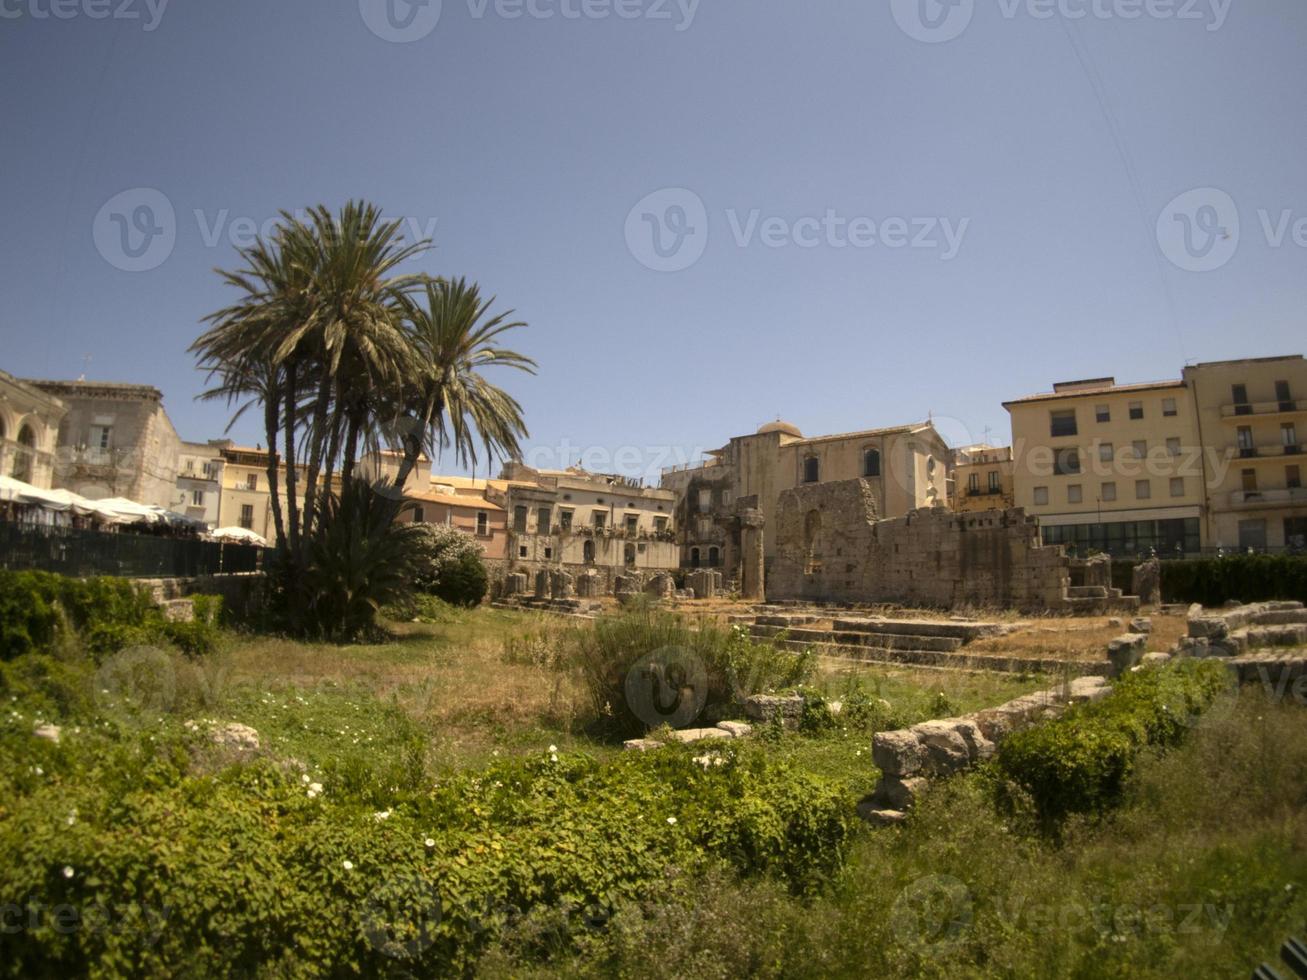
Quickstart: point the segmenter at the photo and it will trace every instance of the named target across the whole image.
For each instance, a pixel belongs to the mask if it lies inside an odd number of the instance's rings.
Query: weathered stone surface
[[[857,814],[874,826],[889,826],[903,823],[908,816],[904,811],[881,808],[879,804],[869,798],[860,802],[857,806]]]
[[[676,741],[683,743],[692,743],[708,739],[731,738],[731,733],[720,728],[713,728],[703,728],[685,729],[674,731],[670,737]]]
[[[743,705],[746,716],[755,721],[768,722],[779,715],[784,721],[796,723],[802,712],[803,702],[802,695],[752,695],[745,699]]]
[[[715,726],[733,736],[738,738],[748,736],[752,731],[752,726],[748,723],[737,721],[722,721]]]
[[[521,595],[527,593],[529,586],[529,579],[526,573],[522,572],[516,572],[505,575],[504,582],[504,595],[508,596]]]
[[[926,749],[926,771],[935,774],[949,774],[965,768],[970,761],[970,751],[964,738],[955,725],[947,721],[930,721],[913,726],[910,730],[920,741]]]
[[[1217,616],[1191,616],[1188,620],[1187,624],[1189,636],[1197,638],[1223,639],[1229,635],[1229,625],[1224,618]]]
[[[61,738],[62,727],[52,724],[44,724],[37,726],[34,730],[34,735],[38,738],[44,739],[55,743],[59,743]]]
[[[603,581],[597,572],[593,570],[587,570],[580,573],[576,576],[574,585],[577,596],[584,598],[597,598],[603,594]]]
[[[873,737],[873,762],[886,776],[904,776],[918,773],[925,767],[927,759],[927,749],[913,731],[905,730],[877,732]]]
[[[1161,562],[1155,557],[1135,566],[1132,571],[1132,583],[1131,592],[1139,597],[1141,604],[1157,607],[1161,602],[1161,590],[1160,586],[1161,572]]]
[[[193,600],[188,598],[168,600],[159,604],[165,619],[171,622],[193,622],[195,618]]]
[[[1095,701],[1107,696],[1111,691],[1111,687],[1105,678],[1097,676],[1085,676],[1072,679],[1067,686],[1068,700],[1078,702]]]
[[[557,600],[571,598],[574,593],[574,583],[571,575],[563,570],[555,570],[550,573],[550,591],[552,598]]]
[[[876,792],[877,801],[886,809],[905,811],[911,809],[919,794],[927,788],[929,781],[925,777],[917,776],[903,778],[891,777],[883,779],[878,785]]]
[[[1130,620],[1129,630],[1133,633],[1146,634],[1150,634],[1152,630],[1151,618],[1147,617],[1136,617]]]
[[[1131,633],[1120,636],[1110,641],[1108,645],[1107,655],[1112,667],[1113,676],[1121,674],[1138,664],[1146,649],[1147,635]]]
[[[551,597],[551,586],[550,573],[546,570],[542,569],[536,573],[535,581],[534,594],[537,599],[545,599]]]
[[[220,747],[242,750],[257,750],[260,746],[259,736],[257,731],[251,727],[240,723],[231,722],[217,726],[210,732],[209,736],[212,743]]]
[[[1161,666],[1167,664],[1172,658],[1170,654],[1163,652],[1149,652],[1144,655],[1141,661],[1141,666]]]
[[[673,597],[676,591],[674,578],[668,573],[663,572],[653,576],[646,586],[646,592],[657,598],[666,599]]]

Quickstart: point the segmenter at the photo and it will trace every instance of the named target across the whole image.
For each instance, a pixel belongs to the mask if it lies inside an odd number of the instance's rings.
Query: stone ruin
[[[1133,567],[1132,573],[1132,593],[1138,597],[1141,604],[1155,606],[1161,605],[1161,564],[1158,558],[1153,557]]]
[[[687,576],[686,580],[687,588],[692,591],[696,599],[710,599],[725,594],[723,575],[718,569],[696,569]]]
[[[675,581],[671,573],[661,572],[652,576],[645,587],[645,592],[655,598],[664,600],[674,598],[676,591]]]
[[[954,607],[961,605],[996,606],[1035,611],[1068,609],[1070,562],[1060,547],[1041,545],[1037,523],[1018,508],[959,514],[937,507],[917,509],[900,518],[880,520],[873,486],[860,479],[796,487],[780,494],[776,524],[777,550],[767,585],[768,599],[858,603],[890,601],[919,606]]]

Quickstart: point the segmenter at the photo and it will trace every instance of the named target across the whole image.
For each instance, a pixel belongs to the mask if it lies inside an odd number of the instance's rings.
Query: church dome
[[[766,434],[776,432],[802,439],[802,433],[797,427],[788,422],[777,419],[776,421],[770,422],[758,427],[757,434]]]

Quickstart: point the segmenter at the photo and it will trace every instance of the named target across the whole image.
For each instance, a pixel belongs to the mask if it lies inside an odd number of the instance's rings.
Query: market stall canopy
[[[58,512],[71,512],[80,516],[94,516],[102,521],[120,524],[143,523],[151,524],[164,523],[174,526],[205,528],[204,522],[171,512],[157,506],[142,504],[122,497],[90,499],[65,489],[42,489],[10,477],[0,476],[0,501],[16,502]]]
[[[234,526],[214,530],[210,535],[213,539],[245,542],[267,547],[266,539],[251,530]]]

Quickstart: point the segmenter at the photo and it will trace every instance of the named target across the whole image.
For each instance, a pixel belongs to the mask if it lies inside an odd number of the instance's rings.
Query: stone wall
[[[862,479],[793,488],[780,495],[777,523],[777,556],[769,572],[766,595],[770,601],[789,599],[843,602],[899,602],[915,605],[950,607],[966,604],[1035,610],[1062,609],[1066,604],[1070,568],[1061,548],[1040,545],[1037,524],[1020,509],[958,514],[939,507],[917,509],[900,518],[879,520],[872,484]]]

